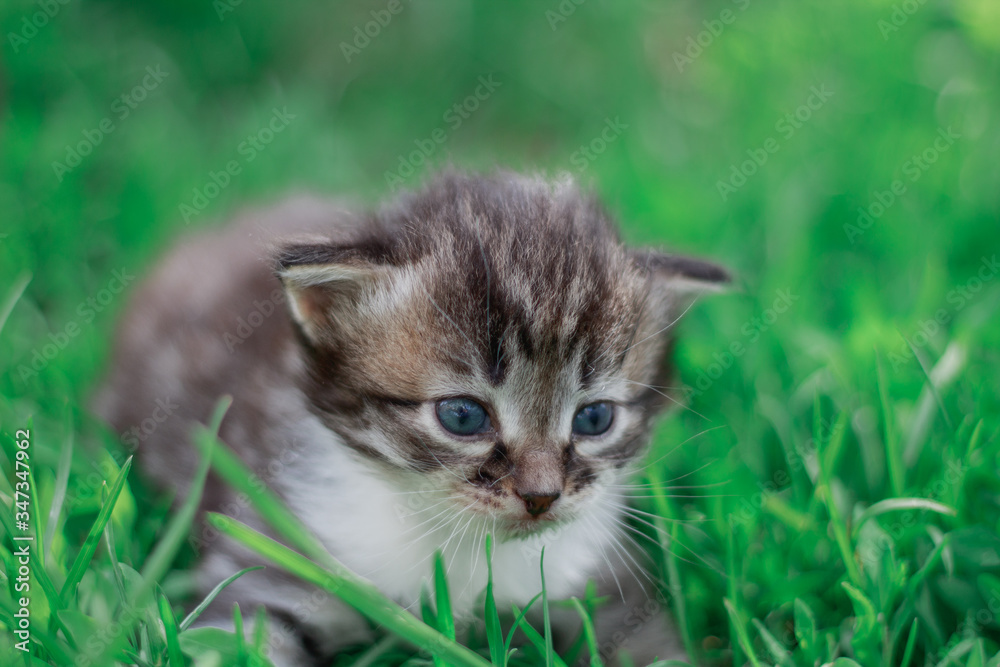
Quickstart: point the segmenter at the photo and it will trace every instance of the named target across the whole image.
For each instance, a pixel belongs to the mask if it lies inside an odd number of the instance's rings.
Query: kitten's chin
[[[548,531],[555,530],[564,525],[568,521],[555,516],[543,516],[530,519],[504,519],[497,522],[498,532],[502,532],[502,537],[506,539],[523,539],[542,534]]]

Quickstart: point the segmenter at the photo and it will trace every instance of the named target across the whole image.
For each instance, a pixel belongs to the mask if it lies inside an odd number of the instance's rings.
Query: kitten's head
[[[289,245],[281,252],[277,263],[301,337],[308,373],[304,387],[315,411],[350,447],[396,471],[415,471],[432,480],[456,506],[494,518],[506,535],[524,534],[577,516],[633,461],[647,440],[651,419],[665,402],[670,341],[674,325],[699,291],[714,288],[728,279],[724,270],[703,261],[623,248],[605,211],[568,182],[554,183],[501,172],[489,177],[448,174],[338,237]]]

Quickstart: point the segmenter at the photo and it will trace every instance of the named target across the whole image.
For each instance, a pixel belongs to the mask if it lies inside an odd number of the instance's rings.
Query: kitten
[[[444,174],[418,193],[404,195],[376,213],[358,214],[328,202],[300,198],[245,215],[235,225],[192,239],[173,252],[138,291],[120,329],[113,368],[99,402],[101,413],[122,433],[143,422],[164,399],[180,407],[138,442],[138,457],[148,475],[184,496],[198,459],[188,443],[193,422],[206,423],[220,395],[235,399],[221,426],[221,436],[320,538],[334,556],[403,605],[415,609],[435,551],[443,548],[457,613],[470,613],[486,584],[485,533],[494,534],[494,588],[500,610],[524,605],[540,590],[539,547],[546,546],[546,585],[551,599],[581,596],[589,577],[611,598],[596,616],[605,659],[622,647],[639,663],[685,655],[651,586],[639,587],[635,561],[622,547],[622,489],[648,438],[651,422],[666,402],[658,388],[669,384],[668,352],[674,325],[699,292],[728,281],[725,271],[705,261],[624,248],[601,205],[566,180],[556,182],[501,172],[487,176]],[[336,650],[372,639],[371,626],[351,609],[273,568],[243,576],[211,606],[203,621],[229,628],[233,600],[246,610],[265,604],[272,621],[272,660],[278,665],[323,664]],[[202,552],[200,575],[204,590],[260,558],[203,528],[196,538]],[[202,505],[262,528],[245,500],[210,478]]]

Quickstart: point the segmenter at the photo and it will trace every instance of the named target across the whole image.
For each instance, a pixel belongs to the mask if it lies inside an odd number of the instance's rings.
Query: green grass
[[[989,0],[940,3],[861,2],[564,3],[517,0],[500,4],[408,3],[347,63],[341,46],[386,3],[70,2],[64,5],[12,0],[1,7],[3,112],[0,122],[0,445],[5,454],[0,479],[0,664],[212,664],[259,664],[266,636],[253,608],[233,611],[241,634],[191,627],[193,552],[185,545],[193,504],[175,513],[128,468],[129,449],[90,417],[89,402],[112,349],[112,330],[131,290],[166,246],[180,235],[215,224],[240,207],[298,189],[348,194],[367,202],[387,196],[408,156],[442,128],[446,138],[422,162],[572,171],[602,194],[630,240],[716,257],[736,271],[739,288],[692,309],[677,350],[678,392],[689,400],[660,424],[634,501],[636,538],[649,545],[663,595],[694,661],[706,665],[1000,665],[1000,269],[991,263],[999,252],[1000,14]],[[572,656],[548,656],[544,624],[532,628],[483,598],[483,626],[467,634],[449,622],[446,576],[430,582],[427,623],[396,610],[320,552],[302,530],[282,536],[297,553],[217,519],[270,556],[268,563],[335,586],[390,631],[377,643],[336,659],[335,665],[573,664]],[[13,648],[18,608],[17,512],[27,511],[31,525],[30,653]],[[498,84],[456,128],[448,112],[491,76]],[[295,116],[260,150],[245,142],[276,115]],[[223,475],[229,461],[207,427],[198,437]],[[539,600],[536,607],[564,604],[588,617],[597,601]],[[261,513],[293,527],[274,498],[260,497]],[[24,24],[45,5],[54,15],[33,33]],[[17,430],[28,428],[31,443],[18,468]],[[593,160],[580,149],[616,127]],[[398,177],[415,186],[430,168],[424,164]],[[13,503],[21,481],[32,490],[24,511]],[[73,168],[63,168],[81,142],[93,144]],[[121,100],[146,79],[143,99]]]

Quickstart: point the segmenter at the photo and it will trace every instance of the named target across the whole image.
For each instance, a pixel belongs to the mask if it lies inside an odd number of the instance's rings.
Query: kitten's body
[[[621,487],[663,398],[652,386],[666,384],[666,330],[686,305],[680,285],[718,283],[725,275],[709,264],[622,249],[602,211],[567,183],[551,186],[535,179],[502,174],[488,178],[449,176],[374,216],[358,217],[332,204],[301,198],[249,216],[221,232],[194,240],[173,253],[138,293],[122,329],[112,378],[101,398],[101,412],[122,432],[143,422],[161,399],[180,407],[139,444],[139,457],[150,476],[184,494],[197,460],[188,443],[193,422],[205,423],[220,395],[234,396],[220,435],[288,504],[338,559],[402,604],[414,608],[435,551],[443,548],[458,613],[471,612],[486,582],[484,535],[495,535],[494,574],[499,607],[524,606],[540,589],[538,555],[546,547],[546,583],[551,599],[580,595],[591,576],[616,599],[598,618],[600,634],[641,661],[683,655],[663,616],[630,625],[629,610],[650,609],[653,587],[644,593],[628,569],[638,569],[621,544]],[[272,569],[246,576],[231,587],[206,619],[223,626],[233,600],[245,609],[264,604],[285,632],[275,637],[275,663],[294,665],[370,637],[368,624],[345,607]],[[201,573],[205,590],[258,558],[204,529],[196,537],[204,555]],[[451,396],[471,396],[490,410],[489,430],[470,437],[449,435],[435,416],[435,404]],[[581,403],[614,403],[614,420],[604,436],[577,436],[574,420]],[[245,500],[210,479],[203,506],[257,524]],[[545,493],[552,503],[540,510],[528,501]],[[610,637],[628,624],[625,641]]]

